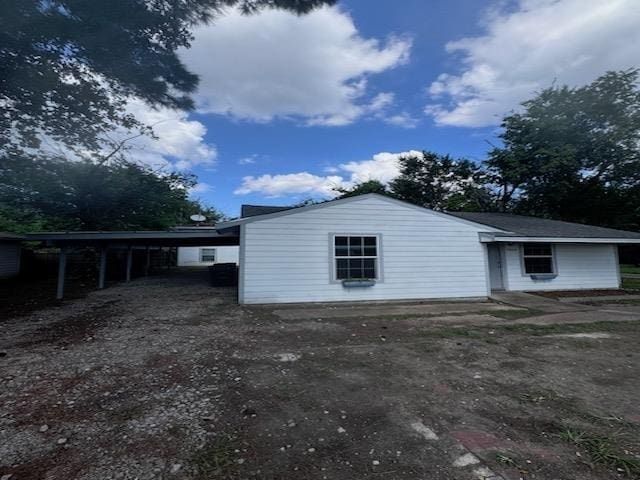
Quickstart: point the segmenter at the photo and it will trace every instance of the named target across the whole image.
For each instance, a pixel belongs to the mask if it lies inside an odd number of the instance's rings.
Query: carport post
[[[147,276],[149,275],[150,267],[150,247],[148,246],[147,245],[145,251],[146,255],[145,272],[145,276]]]
[[[131,278],[132,260],[133,248],[130,244],[127,249],[126,266],[126,283],[130,282]]]
[[[105,285],[106,270],[107,256],[107,246],[101,247],[100,256],[99,278],[98,287],[100,289],[104,289]]]
[[[62,247],[59,254],[58,276],[57,283],[57,289],[56,298],[59,300],[63,299],[64,291],[65,275],[66,271],[67,255],[66,248]]]

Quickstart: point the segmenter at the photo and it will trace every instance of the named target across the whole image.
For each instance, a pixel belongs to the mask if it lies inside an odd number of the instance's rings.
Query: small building
[[[239,236],[239,303],[265,303],[360,301],[469,298],[486,298],[494,290],[532,291],[574,289],[619,288],[620,280],[617,245],[640,243],[640,233],[506,214],[437,212],[377,194],[367,194],[318,204],[294,208],[245,206],[242,218],[217,225],[217,233]]]
[[[17,275],[20,271],[21,249],[21,243],[24,237],[8,233],[0,232],[0,279],[10,278]]]
[[[219,263],[231,263],[238,264],[239,258],[239,246],[197,246],[195,247],[178,247],[177,256],[177,265],[187,267],[210,266]]]

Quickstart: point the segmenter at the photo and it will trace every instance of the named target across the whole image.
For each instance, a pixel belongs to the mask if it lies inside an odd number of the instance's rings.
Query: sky
[[[130,111],[154,127],[157,139],[143,139],[129,153],[142,161],[196,174],[199,182],[190,195],[232,217],[238,215],[241,204],[287,205],[311,198],[332,198],[335,187],[347,187],[372,178],[387,183],[398,174],[398,157],[406,152],[428,150],[481,162],[491,144],[496,144],[501,116],[518,109],[520,103],[555,83],[576,86],[589,83],[605,71],[640,67],[640,4],[638,0],[472,0],[344,0],[301,17],[275,9],[246,17],[231,9],[211,24],[197,28],[191,48],[180,51],[180,58],[200,79],[195,112],[156,111],[141,103],[131,102]]]

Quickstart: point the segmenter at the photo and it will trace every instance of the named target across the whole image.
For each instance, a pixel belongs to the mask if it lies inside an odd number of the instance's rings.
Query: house
[[[196,246],[194,247],[178,247],[177,252],[177,265],[189,267],[208,266],[218,263],[233,263],[238,264],[239,258],[239,246]]]
[[[239,256],[239,247],[235,245],[230,246],[208,245],[202,245],[200,246],[182,246],[177,248],[177,265],[185,267],[196,267],[209,266],[218,263],[233,263],[238,264]],[[180,226],[172,228],[172,231],[185,233],[192,232],[210,232],[215,235],[216,233],[216,228],[212,226]]]
[[[418,299],[485,298],[494,290],[542,290],[618,288],[620,284],[617,244],[640,244],[640,233],[636,233],[542,219],[503,214],[437,212],[377,194],[367,194],[298,208],[245,206],[242,218],[216,225],[217,234],[233,234],[239,237],[239,302],[248,304],[265,303],[400,300]]]
[[[21,244],[23,237],[7,233],[0,232],[0,279],[8,278],[16,275],[20,272]]]

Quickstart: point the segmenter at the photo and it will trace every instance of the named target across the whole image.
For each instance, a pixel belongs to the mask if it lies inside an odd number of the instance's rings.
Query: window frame
[[[216,263],[217,259],[217,249],[213,247],[201,247],[199,250],[199,263]],[[204,251],[207,250],[212,250],[214,258],[211,262],[211,260],[205,260],[203,259]]]
[[[547,242],[532,242],[530,243],[524,243],[520,245],[520,258],[522,275],[526,277],[539,276],[557,276],[556,255],[555,245]],[[526,270],[526,265],[525,258],[551,258],[551,272],[539,273],[528,273]],[[550,255],[525,255],[525,245],[540,245],[549,246],[550,250]]]
[[[347,279],[337,279],[337,260],[343,258],[374,258],[376,277],[371,279],[378,283],[382,283],[383,281],[382,243],[382,235],[378,233],[363,233],[359,232],[339,233],[332,233],[329,234],[329,260],[328,264],[329,268],[329,277],[330,283],[340,284]],[[376,239],[376,257],[366,256],[347,257],[335,255],[335,241],[336,237],[372,237]]]

